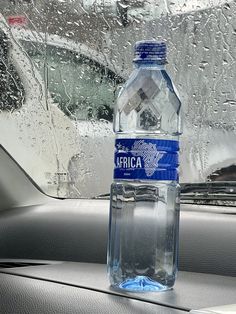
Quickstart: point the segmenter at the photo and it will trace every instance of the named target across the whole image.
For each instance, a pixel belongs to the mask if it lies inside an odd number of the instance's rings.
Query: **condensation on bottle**
[[[135,46],[134,69],[130,77],[121,90],[116,103],[114,122],[114,131],[116,135],[115,145],[114,178],[111,188],[108,251],[108,273],[111,285],[116,288],[132,291],[161,291],[171,289],[174,284],[177,271],[179,216],[179,193],[178,174],[179,136],[181,132],[181,119],[180,115],[181,103],[175,87],[165,69],[167,50],[165,41],[160,41],[149,40],[137,42]]]

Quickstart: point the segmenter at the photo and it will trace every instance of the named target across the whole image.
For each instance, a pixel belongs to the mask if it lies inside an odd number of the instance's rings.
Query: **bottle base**
[[[121,283],[116,285],[113,285],[114,288],[116,288],[132,292],[159,292],[169,290],[173,288],[171,287],[169,287],[155,281],[146,276],[136,276],[136,277],[132,279],[128,279]]]

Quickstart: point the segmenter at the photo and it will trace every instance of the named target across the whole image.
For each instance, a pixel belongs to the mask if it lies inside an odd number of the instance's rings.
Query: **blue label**
[[[115,146],[115,160],[114,179],[122,179],[145,180],[165,180],[178,181],[178,168],[179,164],[178,160],[179,142],[172,140],[139,139],[116,139]]]

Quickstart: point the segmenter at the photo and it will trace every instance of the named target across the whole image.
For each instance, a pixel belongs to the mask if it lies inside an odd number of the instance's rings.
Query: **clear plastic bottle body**
[[[116,167],[128,168],[127,175],[132,175],[138,171],[139,164],[137,154],[137,147],[143,147],[142,165],[146,172],[146,177],[141,176],[133,178],[119,178],[120,170],[116,169],[113,183],[111,187],[111,194],[108,255],[108,270],[111,286],[132,291],[160,291],[172,288],[174,284],[177,270],[179,209],[179,188],[177,175],[173,177],[173,156],[178,156],[177,147],[173,152],[169,146],[177,145],[180,132],[180,110],[181,104],[174,87],[163,65],[159,65],[155,62],[148,63],[140,62],[136,67],[130,78],[122,89],[118,98],[114,123],[114,130],[116,134],[116,152],[119,147],[124,150],[124,154],[118,154]],[[125,147],[122,148],[122,143],[129,143],[134,151],[132,157],[124,157],[127,152]],[[164,155],[164,161],[156,172],[162,174],[155,179],[152,158],[158,166]],[[169,150],[165,157],[162,150],[153,153],[147,150],[160,144],[163,150]],[[165,171],[172,175],[162,175]],[[168,170],[160,168],[169,167]],[[166,143],[163,147],[162,143]]]

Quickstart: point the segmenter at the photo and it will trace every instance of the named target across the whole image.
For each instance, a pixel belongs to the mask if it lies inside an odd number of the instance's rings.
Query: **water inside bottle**
[[[170,289],[174,284],[177,266],[176,234],[178,227],[179,204],[178,197],[178,186],[175,182],[163,183],[153,183],[123,182],[121,183],[117,182],[112,184],[112,198],[110,220],[110,243],[114,243],[111,248],[109,260],[110,278],[112,284],[118,288],[122,288],[133,291],[160,291]]]

